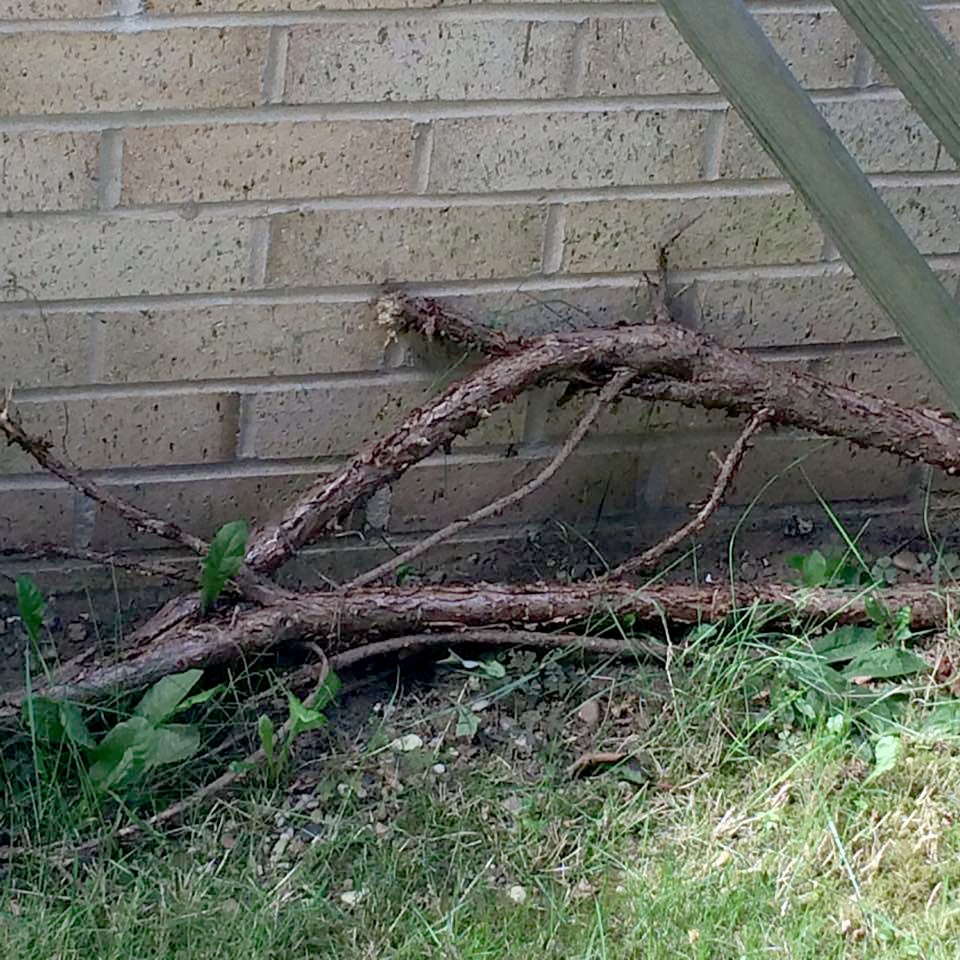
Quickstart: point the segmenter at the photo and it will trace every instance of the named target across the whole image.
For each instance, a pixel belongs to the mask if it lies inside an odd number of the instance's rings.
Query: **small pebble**
[[[437,775],[441,775],[445,774],[447,767],[442,763],[437,763],[432,766],[432,772]]]
[[[514,885],[509,888],[508,893],[509,898],[514,902],[518,904],[523,904],[527,898],[527,892],[524,887],[518,885]]]

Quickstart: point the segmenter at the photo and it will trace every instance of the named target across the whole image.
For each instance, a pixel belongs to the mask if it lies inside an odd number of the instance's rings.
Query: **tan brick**
[[[846,275],[721,281],[698,280],[692,293],[700,312],[702,330],[730,347],[773,346],[812,343],[827,343],[879,339],[896,335],[894,327],[874,299],[855,278]]]
[[[235,221],[98,219],[78,221],[56,218],[0,221],[0,249],[7,251],[4,269],[19,285],[7,291],[7,299],[47,299],[121,296],[239,289],[245,285],[249,262],[249,224]]]
[[[109,0],[0,0],[0,19],[7,20],[89,18],[112,15],[113,11],[113,3]]]
[[[262,104],[261,79],[266,46],[266,32],[249,29],[182,29],[136,33],[55,33],[19,34],[0,37],[0,87],[4,92],[5,111],[14,114],[247,106]]]
[[[436,0],[146,0],[145,6],[147,10],[156,13],[188,13],[203,12],[208,13],[269,11],[332,10],[358,10],[395,11],[429,9],[442,5]],[[475,5],[476,0],[444,0],[442,7]],[[512,3],[514,0],[485,0],[486,4]],[[530,0],[534,3],[554,3],[558,0]],[[559,0],[560,3],[579,3],[583,0]],[[606,2],[606,0],[588,0],[588,2]]]
[[[942,389],[913,351],[907,348],[833,353],[816,360],[811,366],[810,373],[844,386],[864,391],[906,406],[934,407],[946,410],[952,408]]]
[[[672,200],[655,198],[572,204],[567,208],[565,266],[574,272],[655,270],[658,247],[685,225],[686,227],[670,248],[670,261],[673,268],[689,268],[810,261],[818,259],[822,245],[822,234],[801,202],[794,195],[717,197],[710,199]]]
[[[73,542],[75,497],[72,490],[58,487],[39,489],[0,489],[0,549],[35,543],[69,544]]]
[[[413,154],[412,125],[406,121],[292,123],[135,129],[126,132],[124,154],[123,201],[130,204],[171,202],[314,197],[402,192],[408,188]]]
[[[238,422],[238,398],[231,394],[183,394],[169,395],[75,399],[59,402],[20,402],[17,407],[26,429],[51,441],[55,448],[83,467],[90,469],[216,462],[233,457]],[[30,472],[38,469],[26,455],[7,445],[0,448],[0,474]]]
[[[150,310],[102,315],[105,345],[104,381],[113,382],[189,381],[231,377],[266,377],[371,370],[381,367],[387,334],[377,323],[373,306],[365,303],[325,304],[238,305],[184,310]]]
[[[437,0],[145,0],[145,7],[149,12],[166,14],[247,12],[268,11],[337,10],[406,10],[427,9],[437,6]]]
[[[472,462],[429,463],[411,469],[392,486],[391,530],[402,531],[437,529],[516,489],[536,476],[546,465],[551,457],[540,459],[507,458]],[[584,533],[603,520],[634,513],[640,455],[631,452],[611,453],[581,453],[571,458],[550,481],[518,505],[490,521],[490,525],[524,524],[557,520],[586,527]]]
[[[693,111],[654,111],[473,118],[436,122],[430,181],[431,188],[441,192],[538,189],[679,182],[699,179],[701,175],[701,143],[707,114]]]
[[[36,210],[64,210],[96,207],[97,199],[97,166],[99,135],[94,133],[32,134],[0,134],[0,213]]]
[[[293,27],[290,32],[286,92],[288,103],[397,100],[401,101],[481,99],[542,98],[564,95],[576,25],[562,22],[483,21],[447,22],[416,20],[383,19],[373,23],[328,24],[318,27]]]
[[[611,436],[628,437],[633,444],[646,440],[655,440],[667,431],[724,430],[728,419],[725,413],[671,404],[656,404],[625,397],[606,407],[597,418],[590,437]],[[541,404],[544,411],[542,440],[559,443],[569,436],[595,400],[596,393],[573,398],[565,398],[562,404],[558,403],[564,392],[565,386],[546,387],[534,402]]]
[[[585,60],[584,95],[636,96],[681,93],[714,92],[717,87],[665,15],[621,20],[603,18],[590,21]],[[780,54],[805,86],[812,88],[843,86],[851,84],[856,46],[855,37],[836,13],[798,14],[757,14],[756,19]]]
[[[392,280],[484,278],[522,276],[539,269],[545,209],[541,207],[500,206],[496,207],[404,208],[284,214],[274,217],[268,278],[273,285],[299,285],[377,282]]]
[[[0,318],[0,333],[3,339],[3,350],[0,354],[0,391],[8,387],[20,388],[61,386],[88,383],[88,358],[93,317],[85,313],[41,315],[37,312],[21,316],[13,315]]]
[[[582,92],[588,96],[636,96],[688,92],[712,92],[716,90],[714,82],[667,18],[658,16],[620,20],[603,18],[590,21],[584,56],[585,70]]]
[[[443,378],[434,379],[336,382],[321,387],[264,392],[253,400],[249,434],[253,439],[253,449],[248,452],[252,457],[269,458],[346,456],[354,453],[367,440],[383,436],[399,425],[414,408],[427,403],[443,389]],[[478,446],[516,442],[522,438],[525,404],[522,400],[496,413],[470,433],[460,446]]]
[[[860,101],[820,103],[820,111],[865,172],[925,171],[943,169],[952,169],[956,166],[944,152],[933,135],[907,101]],[[727,128],[724,136],[720,172],[722,177],[744,178],[781,177],[779,170],[760,147],[753,135],[734,112],[730,111],[727,117]]]
[[[930,255],[953,253],[960,250],[960,185],[880,188],[880,193],[907,233],[922,253]]]
[[[463,314],[473,322],[489,325],[516,336],[534,336],[557,331],[609,326],[628,321],[638,321],[649,316],[649,304],[645,292],[634,285],[628,287],[589,287],[581,289],[529,290],[518,289],[505,293],[474,294],[442,298],[456,312]]]
[[[269,518],[316,478],[315,473],[256,477],[223,477],[117,485],[109,489],[155,515],[175,520],[198,536],[209,540],[224,523],[240,519],[245,520],[252,526],[257,522]],[[163,539],[135,532],[108,510],[98,510],[95,518],[91,545],[93,549],[154,549],[168,544]]]
[[[777,437],[767,434],[759,436],[745,459],[726,501],[730,506],[745,506],[752,503],[768,482],[772,481],[759,499],[757,509],[778,504],[817,503],[817,492],[830,503],[854,500],[879,500],[904,497],[913,490],[919,473],[914,466],[901,464],[896,457],[873,450],[861,449],[845,442],[811,437]],[[666,506],[681,507],[704,498],[715,483],[716,465],[710,456],[712,450],[723,456],[732,443],[733,436],[701,435],[687,439],[670,437],[667,446],[651,446],[643,462],[651,465],[646,478],[641,478],[641,503],[651,510]]]
[[[852,29],[848,27],[838,12],[821,12],[817,13],[784,13],[758,14],[756,19],[788,66],[803,86],[809,89],[831,88],[852,85],[858,41]]]

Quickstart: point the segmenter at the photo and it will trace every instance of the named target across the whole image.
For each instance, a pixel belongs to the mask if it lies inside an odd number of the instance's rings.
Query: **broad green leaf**
[[[480,660],[480,669],[491,679],[503,679],[506,675],[506,670],[502,663],[495,659]]]
[[[58,744],[67,741],[84,748],[93,748],[95,743],[88,729],[78,706],[72,703],[63,703],[43,697],[33,697],[25,702],[22,709],[25,726],[29,729],[37,739],[49,743]]]
[[[292,721],[291,732],[291,739],[302,733],[323,727],[327,724],[327,719],[320,709],[308,707],[292,693],[288,691],[287,695],[289,714]]]
[[[147,769],[157,766],[180,762],[194,756],[199,749],[201,740],[199,730],[192,725],[180,724],[166,724],[158,728],[146,763]]]
[[[79,707],[72,703],[60,703],[59,708],[60,721],[66,738],[78,746],[88,749],[95,748],[95,742],[87,727]]]
[[[209,609],[221,594],[228,581],[237,574],[243,564],[249,530],[245,521],[239,520],[225,524],[216,534],[202,563],[201,582],[201,596],[204,609]]]
[[[456,737],[471,737],[475,735],[479,729],[480,724],[480,720],[477,714],[461,706],[457,706],[457,722],[455,730]]]
[[[827,662],[831,664],[851,660],[860,656],[867,652],[876,648],[880,641],[875,629],[852,626],[843,626],[817,639],[813,645],[813,650]]]
[[[846,726],[846,718],[841,714],[836,714],[828,718],[826,725],[828,732],[836,736],[843,734]]]
[[[42,629],[45,610],[45,600],[39,589],[29,577],[19,577],[16,581],[16,595],[19,615],[32,642],[36,644]]]
[[[826,557],[818,550],[814,550],[808,555],[804,559],[802,570],[802,575],[804,584],[809,587],[814,587],[823,585],[826,581],[827,565]]]
[[[274,724],[268,715],[261,715],[258,719],[257,730],[263,752],[267,761],[268,765],[273,766],[274,760]]]
[[[845,261],[888,314],[898,330],[942,386],[956,410],[960,407],[960,306],[943,285],[774,48],[741,0],[663,0],[662,7],[726,96],[835,243]]]
[[[157,731],[145,717],[135,716],[118,724],[104,736],[91,755],[91,764],[88,772],[92,780],[104,791],[135,780],[146,768],[154,749]]]
[[[219,684],[188,697],[179,704],[174,712],[176,714],[182,713],[193,707],[207,702],[226,689],[225,684]]]
[[[145,718],[154,724],[159,724],[176,712],[177,708],[202,676],[203,670],[194,669],[179,674],[169,675],[156,682],[146,693],[133,711],[134,715]]]
[[[901,749],[901,742],[899,737],[891,735],[879,737],[874,746],[874,769],[863,783],[868,783],[894,768],[899,760]]]
[[[921,729],[925,736],[935,739],[960,735],[960,701],[952,700],[937,705],[931,712]]]
[[[843,676],[849,679],[858,678],[877,680],[908,676],[929,669],[928,663],[912,651],[889,647],[869,651],[851,661],[843,671]]]
[[[489,679],[500,679],[506,676],[506,670],[500,662],[493,659],[489,660],[465,660],[451,650],[447,657],[437,663],[450,663],[455,664],[468,671],[478,671],[485,674]]]
[[[335,672],[330,671],[324,680],[323,684],[319,687],[314,696],[313,707],[317,710],[324,710],[334,701],[340,690],[342,685],[340,678]]]
[[[835,6],[915,108],[930,129],[955,161],[960,161],[960,59],[948,41],[933,25],[920,4],[914,0],[836,0]]]

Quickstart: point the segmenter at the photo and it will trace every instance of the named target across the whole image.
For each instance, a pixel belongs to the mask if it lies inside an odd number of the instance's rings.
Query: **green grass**
[[[199,812],[176,834],[148,837],[131,850],[109,850],[89,864],[59,865],[44,845],[91,836],[127,814],[113,801],[100,802],[66,755],[35,754],[28,740],[5,754],[2,801],[3,829],[19,828],[29,851],[0,878],[0,932],[7,956],[21,958],[253,958],[329,956],[340,958],[709,958],[954,958],[960,930],[960,768],[956,738],[930,734],[926,718],[943,694],[920,681],[902,691],[903,712],[880,729],[875,707],[840,699],[807,720],[789,706],[807,695],[810,626],[772,635],[754,610],[717,633],[706,632],[677,652],[666,670],[642,665],[505,656],[507,687],[451,670],[431,685],[413,683],[350,736],[310,742],[283,783],[260,782]],[[625,781],[613,771],[571,780],[565,766],[584,749],[616,749],[643,757],[642,772]],[[203,770],[194,763],[154,781],[136,799],[148,811],[187,789]],[[883,729],[900,735],[902,754],[893,769],[873,778],[872,742]],[[490,702],[475,740],[455,736],[456,705],[481,696]],[[601,725],[589,730],[577,711],[591,695],[603,705]],[[411,732],[423,737],[423,748],[405,753],[390,749],[391,739]],[[226,707],[202,707],[211,737]],[[276,847],[287,829],[295,834],[283,851]]]

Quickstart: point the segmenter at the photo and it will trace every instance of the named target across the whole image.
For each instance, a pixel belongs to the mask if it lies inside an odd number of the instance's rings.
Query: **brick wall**
[[[101,481],[157,511],[178,516],[204,536],[233,516],[260,516],[453,376],[460,360],[407,344],[386,346],[369,304],[383,280],[401,280],[490,320],[524,331],[615,321],[637,309],[639,272],[654,266],[656,245],[697,214],[672,257],[685,317],[728,343],[908,402],[938,401],[936,391],[757,146],[655,4],[433,2],[421,0],[148,0],[144,10],[133,0],[0,0],[0,248],[4,253],[0,384],[14,387],[26,425],[45,432]],[[960,176],[827,3],[753,3],[758,19],[950,285],[960,276]],[[626,523],[700,496],[712,470],[705,454],[732,429],[724,419],[696,412],[619,406],[561,477],[502,525],[561,517],[573,523]],[[399,537],[433,526],[528,476],[550,455],[577,413],[547,390],[529,397],[398,482],[370,519]],[[154,547],[38,471],[12,448],[0,448],[0,544],[44,539],[91,547]],[[919,494],[922,476],[883,456],[783,433],[762,438],[732,500],[747,503],[767,478],[800,456],[821,493],[837,502],[876,498],[899,504]],[[795,470],[766,494],[767,503],[810,502],[812,488]],[[945,32],[960,33],[960,3],[932,7]]]

